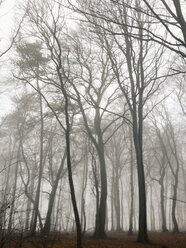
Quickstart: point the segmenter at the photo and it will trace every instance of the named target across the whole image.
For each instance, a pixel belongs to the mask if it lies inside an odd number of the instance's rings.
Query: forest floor
[[[87,235],[83,240],[83,248],[142,248],[186,248],[186,233],[175,234],[169,232],[165,233],[157,232],[150,232],[149,236],[151,243],[147,245],[136,243],[136,235],[129,236],[125,233],[109,233],[107,239],[102,240],[98,240],[94,239]],[[0,248],[76,248],[76,239],[75,235],[71,234],[54,234],[47,237],[42,237],[40,236],[32,238],[18,235],[12,235],[12,237],[7,237],[4,241],[0,239]]]

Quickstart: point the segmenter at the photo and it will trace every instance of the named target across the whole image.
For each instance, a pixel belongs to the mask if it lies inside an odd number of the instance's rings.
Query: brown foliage
[[[137,235],[129,236],[125,233],[113,233],[109,234],[107,239],[103,240],[96,240],[87,235],[83,240],[83,248],[115,248],[113,247],[122,248],[180,248],[186,248],[186,233],[175,234],[167,232],[165,233],[153,232],[155,233],[149,233],[151,244],[146,245],[144,244],[136,243]],[[53,234],[47,237],[45,236],[29,237],[25,237],[17,235],[6,239],[6,245],[2,248],[76,248],[76,237],[72,234],[61,234]]]

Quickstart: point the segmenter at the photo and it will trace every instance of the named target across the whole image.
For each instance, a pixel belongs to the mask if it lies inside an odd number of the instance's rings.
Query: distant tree
[[[70,139],[71,131],[71,103],[69,98],[68,75],[69,71],[68,64],[68,49],[63,49],[62,46],[64,41],[63,36],[64,18],[64,14],[61,7],[60,2],[58,3],[55,1],[45,1],[44,3],[41,1],[36,2],[29,2],[29,11],[27,11],[27,20],[32,26],[37,35],[37,39],[43,43],[44,50],[51,59],[49,65],[45,69],[45,73],[42,74],[43,70],[42,65],[37,69],[37,66],[34,70],[35,63],[32,66],[32,62],[36,62],[36,67],[39,61],[37,59],[33,61],[32,57],[27,59],[29,65],[30,62],[30,71],[32,75],[35,75],[35,78],[49,87],[57,89],[59,95],[63,102],[60,113],[62,113],[64,117],[64,122],[60,121],[58,114],[52,106],[50,102],[50,98],[46,97],[41,91],[28,77],[24,77],[24,72],[22,76],[16,78],[20,80],[29,84],[32,88],[38,92],[42,99],[47,105],[54,115],[65,134],[66,146],[66,151],[67,153],[66,158],[68,171],[68,175],[71,194],[72,203],[75,217],[77,234],[77,247],[81,248],[81,227],[79,215],[75,193],[74,184],[72,174],[71,151]],[[34,32],[30,29],[30,33]],[[46,73],[47,69],[49,73]]]
[[[125,200],[121,198],[121,190],[120,183],[122,179],[122,172],[124,169],[126,165],[126,159],[124,159],[124,153],[129,150],[126,146],[126,141],[125,143],[126,136],[124,135],[123,137],[123,129],[127,129],[126,128],[125,124],[122,129],[118,130],[111,138],[108,143],[106,149],[106,155],[109,160],[111,164],[111,195],[111,217],[112,221],[111,230],[114,231],[121,232],[122,230],[122,218],[121,201],[125,201]],[[111,133],[113,132],[112,128],[116,130],[116,126],[120,124],[116,122],[115,121],[115,125],[113,127],[109,129]]]
[[[130,7],[130,1],[123,2],[113,1],[105,5],[105,1],[89,1],[89,3],[81,2],[75,10],[83,14],[87,21],[91,32],[99,37],[106,52],[109,57],[116,82],[117,82],[123,96],[126,100],[130,114],[130,118],[128,115],[127,117],[132,126],[133,135],[133,139],[136,155],[138,175],[139,203],[139,229],[137,241],[145,243],[148,242],[146,212],[146,197],[143,155],[143,123],[148,113],[147,107],[149,99],[155,95],[161,84],[161,82],[158,78],[162,58],[163,46],[154,46],[151,41],[143,39],[147,32],[152,32],[152,24],[153,22],[150,16],[141,14],[143,13],[133,11]],[[139,1],[135,1],[134,5],[134,9],[140,9],[144,6]]]
[[[98,202],[98,189],[97,192],[97,209],[94,236],[96,238],[102,238],[106,237],[105,229],[106,217],[107,187],[107,169],[105,155],[105,145],[118,129],[117,127],[108,135],[107,130],[120,118],[117,116],[113,116],[113,113],[108,111],[110,106],[118,97],[117,88],[112,85],[113,75],[110,71],[111,64],[108,57],[105,53],[100,40],[91,41],[89,37],[84,36],[80,28],[80,37],[76,34],[72,35],[73,42],[72,45],[73,49],[71,53],[72,55],[72,62],[74,66],[74,75],[72,74],[71,84],[76,95],[72,98],[78,103],[83,119],[86,131],[97,153],[99,161],[100,179],[100,198]],[[87,109],[91,108],[93,112],[91,116],[87,113]],[[90,45],[88,47],[84,42],[85,40],[90,41]],[[113,87],[112,91],[110,93],[111,87]],[[107,121],[103,120],[107,117]]]
[[[168,144],[168,146],[173,157],[172,159],[170,158],[172,157],[168,157],[168,153],[166,151],[165,153],[168,163],[170,169],[174,179],[173,189],[173,193],[172,212],[172,218],[174,226],[173,232],[179,233],[179,229],[177,220],[176,215],[176,203],[179,178],[180,163],[180,159],[178,153],[178,144],[176,140],[176,136],[175,131],[171,122],[166,112],[167,122],[168,122],[164,129]],[[164,147],[165,150],[165,143],[164,145],[162,141],[162,144]],[[171,161],[173,159],[174,162]],[[174,163],[174,167],[173,164],[173,163]]]
[[[158,125],[157,121],[155,122],[154,122],[156,129],[157,136],[159,140],[160,144],[162,150],[164,155],[164,159],[166,159],[166,163],[167,163],[172,175],[174,180],[172,184],[173,186],[173,196],[171,197],[172,201],[172,219],[174,227],[173,230],[174,232],[179,233],[179,229],[177,220],[176,215],[176,208],[178,191],[179,177],[179,172],[181,167],[180,164],[181,163],[180,156],[178,152],[178,144],[176,132],[169,115],[168,114],[167,110],[163,107],[164,112],[164,116],[162,113],[160,115],[162,119],[162,123],[160,127],[162,130],[161,132],[159,128],[158,129]]]
[[[61,160],[61,163],[56,175],[56,177],[53,183],[51,192],[49,197],[48,208],[46,217],[44,227],[42,231],[42,232],[44,235],[48,235],[50,233],[51,225],[51,217],[54,204],[55,196],[56,196],[56,192],[58,187],[59,181],[61,178],[64,167],[64,165],[66,157],[66,150]]]
[[[168,231],[167,227],[165,203],[165,179],[167,172],[167,166],[168,166],[166,157],[164,149],[166,149],[165,148],[160,141],[162,135],[161,130],[158,126],[156,119],[154,118],[152,122],[154,127],[154,134],[152,139],[152,133],[148,134],[150,142],[151,140],[151,145],[149,153],[153,155],[151,155],[151,166],[148,167],[147,172],[148,176],[150,176],[150,180],[151,179],[159,183],[160,187],[160,203],[161,211],[162,227],[162,231],[164,232]],[[153,156],[154,158],[153,160],[152,158]]]
[[[44,137],[44,129],[43,108],[43,100],[41,94],[41,90],[39,82],[39,67],[41,67],[45,65],[45,64],[48,60],[42,56],[41,49],[41,44],[39,43],[34,43],[30,44],[25,44],[25,45],[21,47],[21,46],[17,47],[17,50],[20,56],[17,64],[18,64],[21,71],[23,70],[28,71],[31,67],[32,69],[35,73],[35,77],[32,78],[35,79],[36,83],[37,90],[39,98],[40,120],[40,153],[39,172],[38,183],[36,192],[34,208],[34,215],[33,222],[31,228],[31,232],[30,230],[31,235],[35,235],[36,230],[38,213],[40,197],[41,181],[43,172],[44,164],[43,158],[44,156],[44,141],[43,143]]]

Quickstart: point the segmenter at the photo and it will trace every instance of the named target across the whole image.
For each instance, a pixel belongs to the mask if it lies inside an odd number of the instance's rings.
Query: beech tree
[[[88,5],[83,1],[78,9],[88,21],[91,31],[97,34],[102,42],[104,48],[110,59],[113,71],[117,82],[123,95],[127,102],[131,117],[127,120],[131,123],[133,132],[133,139],[135,148],[138,174],[139,204],[139,223],[138,242],[148,242],[146,218],[146,204],[145,181],[144,174],[143,151],[143,122],[148,113],[147,106],[149,98],[154,95],[160,86],[161,82],[157,80],[162,57],[163,47],[159,46],[152,49],[153,43],[149,41],[144,40],[145,30],[151,30],[151,23],[152,21],[149,16],[144,16],[139,12],[135,13],[127,6],[131,3],[128,0],[126,4],[114,1],[109,3],[105,10],[105,2],[101,1],[94,3],[90,1]],[[137,0],[135,3],[135,8],[142,8],[142,6]]]
[[[26,44],[25,46],[19,47],[17,49],[20,55],[20,58],[18,62],[19,68],[26,71],[24,72],[28,72],[29,68],[31,67],[34,72],[35,70],[36,78],[32,78],[36,80],[36,86],[39,98],[40,119],[40,149],[39,175],[38,182],[35,199],[34,203],[35,201],[34,208],[35,206],[33,223],[31,229],[31,235],[35,235],[36,230],[38,213],[40,198],[41,181],[43,172],[44,164],[44,159],[43,161],[44,155],[44,141],[43,143],[44,137],[44,130],[43,109],[43,102],[41,94],[41,90],[38,77],[39,77],[39,66],[44,66],[44,65],[47,61],[47,59],[43,58],[41,52],[40,53],[41,47],[42,46],[38,43],[34,44]]]
[[[174,232],[179,233],[179,229],[177,220],[176,215],[176,209],[178,185],[178,179],[180,167],[180,159],[178,153],[178,145],[176,139],[175,131],[174,129],[171,121],[166,110],[165,109],[165,114],[166,118],[165,122],[165,126],[163,126],[163,130],[166,140],[166,144],[162,137],[159,131],[158,133],[158,137],[160,141],[163,150],[168,164],[171,172],[174,179],[173,187],[172,206],[172,218],[174,227],[173,230]],[[157,129],[157,124],[156,127]]]
[[[70,82],[75,94],[71,96],[73,100],[77,102],[82,115],[86,131],[97,152],[99,160],[100,179],[101,185],[100,200],[97,193],[97,206],[96,221],[94,235],[95,238],[102,238],[106,237],[105,231],[106,213],[107,191],[107,169],[105,157],[105,145],[113,134],[117,131],[117,127],[109,136],[105,136],[109,127],[113,125],[115,121],[119,119],[118,115],[114,117],[112,112],[109,112],[109,108],[113,101],[118,98],[117,87],[110,93],[110,88],[112,85],[113,75],[110,71],[111,64],[101,45],[101,40],[92,39],[81,32],[84,31],[80,28],[78,33],[73,34],[68,37],[72,39],[71,47],[72,45],[71,56],[68,63],[72,65]],[[92,110],[92,118],[88,115],[86,108]],[[87,46],[87,42],[91,42],[89,46]],[[103,120],[107,117],[107,121]]]
[[[77,12],[73,13],[65,6],[68,1],[45,0],[29,1],[29,6],[25,5],[26,15],[14,49],[13,75],[18,89],[18,96],[14,104],[14,110],[2,120],[0,135],[0,175],[2,182],[0,186],[0,234],[2,238],[6,231],[14,233],[14,229],[33,235],[37,233],[50,237],[76,231],[78,248],[82,247],[82,235],[91,230],[95,238],[106,238],[109,231],[128,231],[128,235],[133,234],[133,230],[138,231],[137,242],[149,243],[147,229],[178,232],[184,228],[184,200],[186,185],[185,181],[183,123],[178,123],[185,113],[184,91],[185,53],[183,1],[170,1],[170,6],[163,0],[141,1],[137,0],[115,1],[106,0],[74,1],[69,1],[69,7]],[[170,104],[167,109],[160,105],[172,89]],[[163,103],[169,104],[169,99]],[[174,119],[174,113],[179,114]]]
[[[43,73],[43,67],[42,63],[38,69],[34,69],[32,58],[27,58],[27,61],[30,66],[32,73],[38,80],[47,85],[55,87],[61,94],[63,101],[62,112],[64,115],[64,125],[47,98],[29,78],[21,77],[16,78],[20,80],[29,84],[40,96],[50,109],[55,116],[62,129],[65,133],[66,145],[66,152],[67,150],[66,158],[71,196],[75,219],[76,223],[77,237],[77,247],[81,248],[81,227],[78,209],[76,199],[74,185],[72,176],[71,153],[70,142],[71,124],[70,103],[68,91],[68,75],[69,71],[68,64],[68,49],[63,50],[62,45],[62,39],[64,42],[62,35],[62,29],[64,26],[64,14],[62,10],[60,2],[58,3],[54,1],[47,1],[44,3],[40,1],[36,2],[29,3],[29,11],[27,11],[27,15],[28,21],[32,26],[35,31],[38,35],[38,40],[43,43],[45,50],[51,59],[49,66],[44,68],[48,70],[49,75],[40,73],[40,69]],[[30,29],[30,34],[32,31]],[[36,59],[36,64],[38,61]],[[53,70],[55,72],[53,75]]]
[[[151,165],[147,170],[147,172],[150,177],[150,179],[156,181],[160,186],[160,203],[161,211],[162,227],[162,231],[164,232],[168,231],[167,224],[166,216],[165,201],[165,179],[167,172],[167,168],[168,166],[166,157],[164,149],[166,149],[165,148],[160,141],[162,136],[160,128],[158,128],[157,122],[155,118],[155,116],[152,122],[154,123],[154,127],[153,138],[151,137],[152,133],[150,133],[149,138],[151,141],[151,147],[149,148],[153,150],[149,151],[150,155],[152,152],[152,157],[154,157],[154,159],[151,158]]]

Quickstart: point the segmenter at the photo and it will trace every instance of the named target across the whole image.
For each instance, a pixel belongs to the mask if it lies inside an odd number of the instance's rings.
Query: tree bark
[[[147,233],[147,226],[146,205],[146,198],[145,179],[144,174],[143,153],[143,147],[142,136],[143,127],[142,106],[142,99],[141,102],[141,106],[139,103],[139,118],[137,123],[137,118],[135,109],[136,107],[136,103],[133,104],[134,107],[133,111],[133,135],[135,148],[136,154],[137,167],[138,177],[138,182],[139,202],[139,229],[138,233],[137,242],[146,243],[150,242],[149,241]]]

